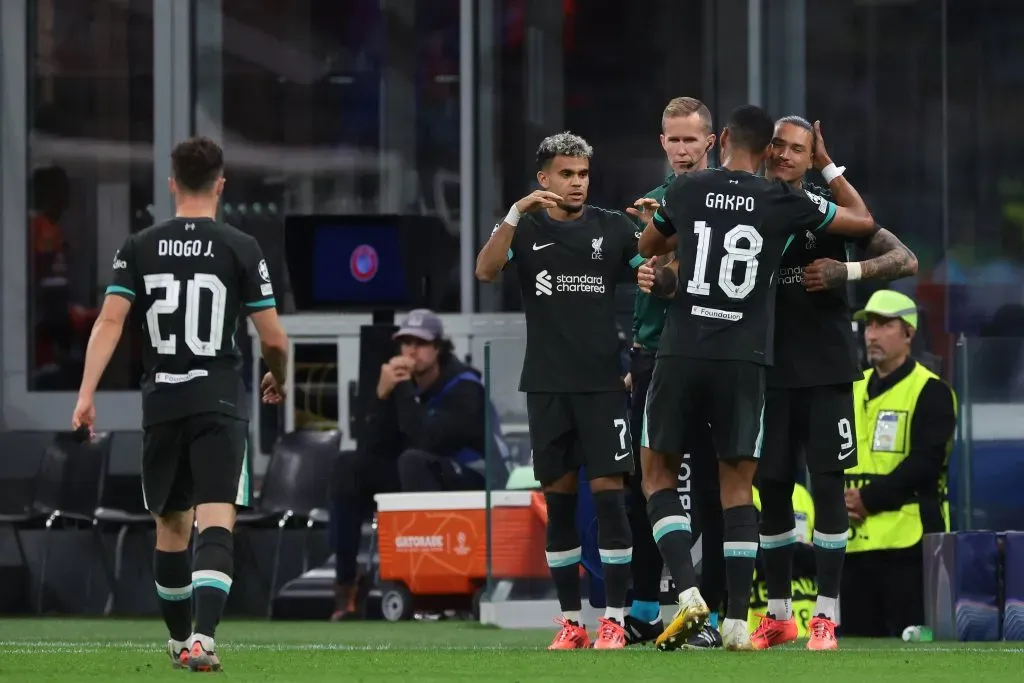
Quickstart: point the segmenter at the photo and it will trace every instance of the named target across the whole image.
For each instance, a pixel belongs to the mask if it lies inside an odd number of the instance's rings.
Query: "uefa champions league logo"
[[[358,281],[364,283],[371,281],[378,272],[379,262],[378,255],[375,249],[371,245],[363,244],[356,247],[351,254],[349,263],[352,276]]]

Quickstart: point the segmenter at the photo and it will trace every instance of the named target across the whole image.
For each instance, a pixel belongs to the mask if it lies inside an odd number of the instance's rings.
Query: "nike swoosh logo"
[[[627,458],[630,454],[629,452],[623,452],[625,453],[617,454],[614,459],[617,461]]]
[[[541,250],[545,248],[553,245],[555,243],[550,243],[538,246],[536,243],[533,243],[532,248],[535,251]]]
[[[839,455],[838,458],[840,461],[844,460],[850,456],[854,453],[856,449],[852,449],[848,451]]]

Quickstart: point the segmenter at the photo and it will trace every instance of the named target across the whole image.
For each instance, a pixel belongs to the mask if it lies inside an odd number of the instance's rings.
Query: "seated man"
[[[442,322],[432,310],[420,309],[411,311],[394,337],[401,353],[382,365],[375,398],[366,415],[365,434],[355,452],[341,452],[334,474],[331,538],[336,555],[336,608],[331,620],[351,618],[357,611],[356,557],[359,549],[361,524],[373,514],[375,493],[470,490],[484,489],[485,417],[486,396],[478,373],[454,357],[452,341],[444,337]]]

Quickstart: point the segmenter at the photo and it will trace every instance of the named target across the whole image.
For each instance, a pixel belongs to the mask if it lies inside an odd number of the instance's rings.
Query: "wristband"
[[[842,175],[845,171],[847,167],[837,167],[833,162],[822,169],[821,173],[826,182],[829,184]]]
[[[861,279],[862,275],[862,267],[860,262],[846,262],[847,276],[847,281],[857,281]]]
[[[521,216],[520,212],[515,204],[513,204],[510,209],[506,216],[503,220],[503,222],[513,226],[517,226]]]

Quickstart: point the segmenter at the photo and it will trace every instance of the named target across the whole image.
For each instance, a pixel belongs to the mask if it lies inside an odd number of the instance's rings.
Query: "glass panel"
[[[948,114],[949,225],[946,259],[933,279],[948,285],[949,330],[973,336],[1024,337],[1024,312],[1022,294],[1024,287],[1024,173],[1017,162],[1024,151],[1024,135],[1018,123],[1024,74],[1024,44],[1018,39],[1024,20],[1024,4],[1002,0],[967,2],[947,0]]]
[[[507,543],[509,506],[522,504],[528,490],[539,489],[539,484],[533,476],[529,434],[526,423],[525,395],[518,390],[526,343],[525,338],[474,338],[473,353],[479,348],[484,362],[484,374],[488,396],[498,415],[505,441],[509,447],[513,468],[504,488],[511,493],[491,493],[486,513],[488,535],[487,549],[486,622],[513,627],[537,626],[535,614],[515,608],[516,602],[527,600],[555,600],[554,588],[542,551],[544,524],[539,516],[528,515],[528,520],[519,519],[515,528],[520,541],[517,545]],[[587,598],[589,582],[582,582],[583,597]]]
[[[964,419],[960,420],[956,454],[950,462],[950,497],[958,504],[955,519],[969,529],[1007,530],[1019,528],[1024,512],[1024,497],[1021,493],[1021,484],[1024,480],[1024,426],[1019,418],[1024,412],[1024,337],[970,337],[962,340],[958,348],[958,370],[955,385]],[[967,498],[969,513],[958,508]]]
[[[294,343],[295,354],[294,362],[295,368],[294,383],[295,429],[339,429],[338,408],[338,392],[343,389],[338,385],[337,361],[338,355],[337,344]]]
[[[148,210],[153,201],[153,31],[152,0],[131,0],[127,2],[76,3],[41,0],[29,3],[29,145],[28,288],[30,300],[28,333],[29,390],[74,390],[78,387],[87,339],[108,281],[112,259],[127,235],[153,222]],[[101,389],[137,388],[141,368],[134,329],[128,329],[103,379]]]
[[[283,236],[286,214],[395,214],[440,216],[451,238],[445,287],[432,307],[436,310],[458,310],[459,158],[459,0],[352,0],[344,2],[257,0],[222,0],[218,3],[198,2],[194,29],[197,132],[223,140],[227,165],[223,218],[260,239],[273,272],[284,273]],[[290,288],[281,282],[278,297],[287,312],[290,298],[279,293]],[[337,261],[348,264],[349,254],[340,254]]]
[[[494,47],[484,60],[493,61],[494,107],[483,106],[480,144],[489,145],[493,166],[485,171],[494,187],[482,187],[483,216],[493,216],[489,225],[503,216],[511,204],[536,188],[535,150],[544,137],[567,129],[584,136],[595,150],[588,204],[622,209],[663,181],[668,167],[658,138],[662,110],[670,98],[686,95],[701,98],[714,107],[703,69],[705,4],[702,0],[667,0],[632,4],[611,0],[493,0]],[[522,310],[514,267],[510,269],[494,292],[481,291],[481,300],[497,295],[493,310]],[[632,307],[632,287],[620,287],[621,326],[628,331]],[[486,98],[491,92],[487,85],[481,85]]]
[[[945,257],[943,226],[942,85],[942,0],[925,0],[909,3],[852,3],[845,0],[817,0],[806,3],[806,114],[811,120],[820,119],[832,158],[849,169],[846,175],[867,201],[879,223],[894,230],[917,255],[920,262],[919,277],[900,280],[890,286],[915,298],[923,310],[921,338],[928,350],[949,359],[950,340],[947,335],[945,288],[937,274]],[[861,282],[856,288],[856,299],[862,304],[879,283]]]
[[[503,426],[507,430],[510,425],[520,425],[524,432],[527,417],[526,408],[526,394],[519,392],[519,383],[525,355],[526,338],[488,338],[473,336],[470,343],[471,359],[482,361],[485,357],[484,349],[489,344],[491,348],[491,363],[488,370],[489,378],[488,391]]]

